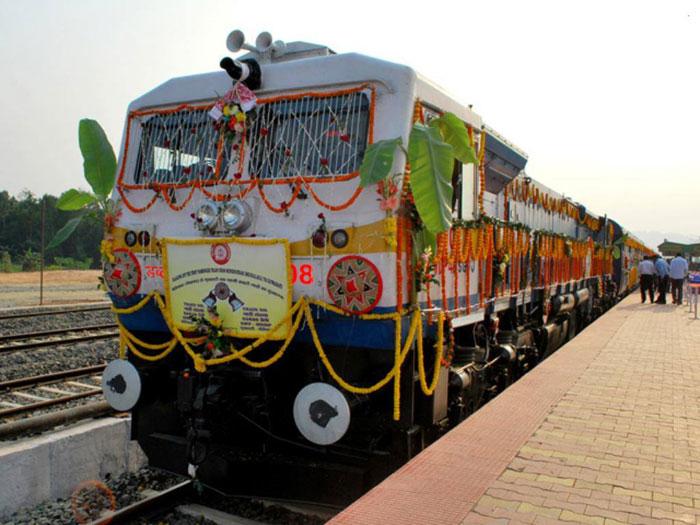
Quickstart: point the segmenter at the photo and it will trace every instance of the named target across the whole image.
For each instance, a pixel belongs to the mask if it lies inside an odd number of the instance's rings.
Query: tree
[[[46,238],[50,238],[79,212],[66,212],[56,208],[57,197],[48,194],[38,198],[30,192],[24,192],[15,197],[4,191],[0,191],[0,261],[1,271],[11,271],[13,265],[24,265],[26,253],[38,254],[41,249],[41,210],[42,200],[45,200],[45,230]],[[68,239],[59,246],[55,247],[46,257],[46,262],[50,264],[58,258],[91,259],[90,267],[98,267],[100,262],[99,243],[103,235],[103,211],[97,210],[82,220],[76,230],[77,234]]]

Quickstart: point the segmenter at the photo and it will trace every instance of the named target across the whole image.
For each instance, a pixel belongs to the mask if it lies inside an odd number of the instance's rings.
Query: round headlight
[[[216,221],[217,221],[219,209],[217,204],[213,202],[207,201],[199,207],[195,214],[195,225],[198,229],[202,230],[210,228],[215,225]]]
[[[224,205],[222,213],[222,219],[226,229],[235,233],[239,233],[244,231],[250,226],[252,218],[252,211],[248,204],[239,200],[232,200]]]
[[[343,229],[339,229],[334,231],[331,235],[331,242],[334,247],[340,249],[346,247],[349,241],[349,236],[347,232]]]

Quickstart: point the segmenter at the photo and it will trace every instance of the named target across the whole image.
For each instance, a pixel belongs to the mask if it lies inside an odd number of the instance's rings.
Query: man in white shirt
[[[671,260],[670,267],[670,278],[671,282],[673,303],[678,305],[682,305],[683,295],[683,283],[688,272],[688,262],[682,257],[681,253],[677,253],[675,257]]]
[[[659,255],[654,262],[657,280],[657,287],[658,297],[656,301],[659,304],[666,304],[666,293],[668,286],[670,268],[668,263]]]
[[[638,271],[640,278],[640,283],[642,302],[643,304],[646,300],[646,294],[648,291],[651,304],[654,302],[654,291],[653,289],[655,270],[654,264],[651,260],[649,256],[644,256],[643,260],[638,265]]]

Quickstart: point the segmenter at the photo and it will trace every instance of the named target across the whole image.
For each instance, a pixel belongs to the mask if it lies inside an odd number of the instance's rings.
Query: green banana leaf
[[[430,122],[430,126],[439,129],[444,141],[449,144],[454,148],[454,157],[464,164],[471,163],[477,164],[477,156],[472,145],[470,143],[468,133],[464,124],[456,115],[448,112]]]
[[[97,202],[96,198],[93,194],[83,191],[74,189],[70,189],[62,193],[57,202],[56,207],[61,210],[68,211],[75,211],[83,208],[90,204]]]
[[[426,228],[434,235],[449,229],[451,222],[451,205],[453,193],[453,189],[451,181],[454,162],[454,150],[452,146],[444,142],[438,129],[420,124],[415,124],[410,135],[408,151],[411,168],[410,183],[417,211]]]
[[[369,145],[365,152],[359,171],[360,175],[360,186],[365,187],[372,184],[375,184],[387,178],[391,170],[394,160],[394,156],[396,149],[401,143],[401,137],[392,139],[381,140]]]
[[[79,216],[71,219],[58,231],[48,244],[47,249],[51,249],[59,245],[67,239],[73,232],[81,221],[83,216]]]
[[[82,119],[79,124],[79,146],[84,159],[84,175],[99,200],[105,200],[109,195],[114,187],[116,172],[116,157],[103,129],[97,121],[89,119]]]

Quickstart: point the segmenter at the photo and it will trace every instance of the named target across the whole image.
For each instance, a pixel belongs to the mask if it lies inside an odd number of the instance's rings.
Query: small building
[[[664,257],[672,257],[679,253],[681,253],[689,261],[691,269],[700,269],[700,243],[685,244],[664,239],[664,242],[657,246],[659,251]]]

